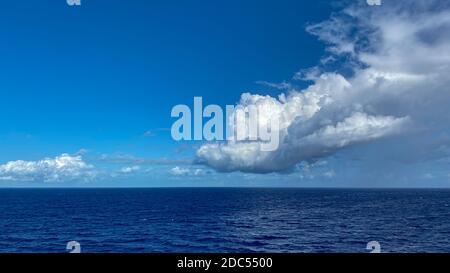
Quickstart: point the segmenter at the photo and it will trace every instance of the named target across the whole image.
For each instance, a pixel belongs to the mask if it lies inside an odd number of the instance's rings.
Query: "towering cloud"
[[[266,152],[260,150],[261,143],[229,141],[225,143],[205,144],[197,150],[197,162],[210,166],[219,171],[236,171],[262,173],[286,171],[303,161],[312,161],[332,155],[349,146],[363,144],[387,137],[413,138],[420,131],[422,143],[432,139],[433,134],[447,132],[449,128],[450,81],[450,3],[446,1],[411,1],[385,0],[380,7],[369,7],[365,2],[347,7],[324,22],[308,26],[306,30],[327,44],[327,53],[317,67],[300,72],[294,77],[293,84],[283,84],[289,91],[277,98],[245,93],[238,104],[244,107],[253,104],[263,107],[265,114],[259,117],[259,122],[267,122],[267,117],[277,117],[280,122],[280,146],[276,151]],[[314,81],[312,85],[302,91],[292,88],[298,79]],[[327,69],[331,63],[337,64],[343,69],[331,72]]]

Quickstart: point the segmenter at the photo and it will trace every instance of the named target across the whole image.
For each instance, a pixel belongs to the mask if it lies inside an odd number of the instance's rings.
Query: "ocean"
[[[196,253],[215,252],[355,252],[360,253],[369,252],[366,248],[368,241],[378,241],[382,252],[450,252],[450,190],[326,189],[262,188],[171,188],[137,189],[0,189],[0,252],[65,253],[68,241],[78,241],[82,252],[112,252],[116,253],[163,252],[192,252]]]

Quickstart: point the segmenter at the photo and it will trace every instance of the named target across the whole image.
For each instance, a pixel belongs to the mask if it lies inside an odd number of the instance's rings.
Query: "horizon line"
[[[70,187],[65,186],[57,187],[27,187],[29,186],[19,187],[15,186],[13,187],[0,187],[0,190],[9,189],[307,189],[326,189],[351,190],[355,189],[360,190],[450,190],[450,187],[312,187],[272,186],[241,186],[243,187],[235,186],[157,186],[153,187],[149,186],[123,187],[115,187],[107,186],[103,187],[99,186],[91,187],[80,187],[76,186]]]

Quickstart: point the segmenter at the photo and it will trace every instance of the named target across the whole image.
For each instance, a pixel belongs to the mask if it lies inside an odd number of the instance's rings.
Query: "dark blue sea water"
[[[271,189],[186,188],[171,189],[0,189],[0,252],[66,252],[66,242],[74,240],[81,244],[82,252],[367,252],[366,243],[373,240],[380,242],[383,252],[450,252],[450,190],[401,190]]]

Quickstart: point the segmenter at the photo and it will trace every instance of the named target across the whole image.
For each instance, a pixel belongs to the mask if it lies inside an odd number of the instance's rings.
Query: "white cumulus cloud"
[[[255,105],[264,110],[258,118],[258,123],[266,123],[273,116],[279,120],[280,147],[274,151],[262,151],[260,142],[244,142],[228,141],[223,143],[205,144],[197,150],[197,162],[225,172],[237,171],[257,173],[282,172],[291,169],[303,161],[315,161],[332,155],[347,147],[371,142],[385,137],[412,134],[415,130],[442,131],[448,129],[450,94],[449,90],[450,76],[450,7],[445,1],[386,1],[378,8],[367,7],[365,1],[348,7],[324,22],[307,27],[307,31],[315,35],[328,46],[326,55],[321,63],[337,62],[350,73],[337,71],[327,72],[325,67],[316,67],[295,76],[314,82],[304,90],[297,90],[289,84],[282,85],[290,90],[277,98],[255,94],[243,93],[239,104],[243,107]]]
[[[97,173],[93,166],[83,161],[81,155],[73,156],[67,154],[63,154],[54,158],[46,158],[42,160],[34,161],[28,161],[20,160],[8,162],[0,166],[0,180],[20,181],[37,182],[55,182],[78,181],[85,181],[93,179]]]

